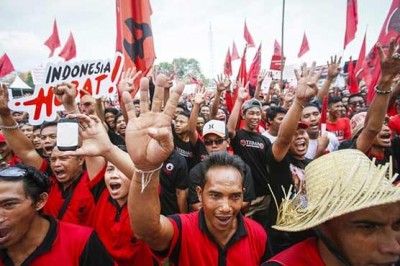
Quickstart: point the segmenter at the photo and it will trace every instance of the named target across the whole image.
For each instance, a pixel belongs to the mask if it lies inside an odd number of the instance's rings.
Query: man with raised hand
[[[174,148],[170,124],[181,93],[184,87],[184,83],[178,83],[177,87],[173,90],[163,112],[160,113],[163,100],[163,91],[162,87],[156,87],[151,112],[146,105],[141,105],[141,115],[138,119],[134,113],[134,108],[129,93],[123,93],[123,99],[128,112],[129,120],[126,133],[128,139],[134,139],[135,143],[128,141],[127,146],[128,152],[137,169],[132,178],[128,201],[128,207],[130,214],[131,225],[137,237],[143,239],[151,248],[156,256],[161,260],[169,256],[170,262],[185,265],[259,265],[265,251],[266,235],[262,227],[253,221],[244,217],[240,213],[243,197],[243,162],[237,157],[219,153],[211,155],[206,161],[202,184],[197,189],[203,205],[202,209],[198,212],[167,217],[160,215],[160,205],[158,193],[160,168]],[[148,95],[148,79],[141,79],[140,100],[147,103]],[[166,77],[162,75],[157,78],[157,83],[161,82]]]

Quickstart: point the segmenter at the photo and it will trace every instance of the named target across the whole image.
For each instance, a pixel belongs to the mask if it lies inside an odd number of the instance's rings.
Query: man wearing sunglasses
[[[17,164],[17,165],[0,170],[0,265],[114,265],[112,259],[92,229],[58,221],[53,217],[42,215],[42,211],[48,200],[48,195],[51,184],[49,178],[44,174],[33,167]]]
[[[209,155],[216,152],[227,152],[229,147],[230,141],[225,123],[223,121],[215,120],[211,120],[203,126],[203,135],[205,147]],[[201,206],[196,190],[200,183],[201,170],[203,166],[202,162],[192,168],[189,174],[189,203],[192,210],[199,210]],[[250,168],[246,163],[246,171],[244,177],[244,191],[243,198],[242,211],[245,211],[251,200],[255,199],[252,176]]]

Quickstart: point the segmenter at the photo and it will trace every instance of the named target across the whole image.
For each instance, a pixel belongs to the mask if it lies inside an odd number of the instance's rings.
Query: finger
[[[393,54],[395,50],[395,39],[393,38],[391,38],[388,51],[388,55],[386,56],[391,57],[392,57]]]
[[[302,71],[301,76],[304,77],[307,75],[307,68],[306,63],[303,63],[302,67],[301,68]]]
[[[329,61],[327,61],[327,65],[329,68],[330,64]]]
[[[316,63],[317,62],[313,61],[309,72],[309,76],[312,76],[313,75],[315,71]]]
[[[337,64],[339,66],[341,64],[342,56],[340,56]]]
[[[185,86],[184,83],[180,82],[173,88],[173,89],[171,94],[168,100],[164,109],[164,113],[172,118],[174,115],[175,110],[179,100],[180,96],[181,95],[183,91]]]
[[[376,47],[381,61],[385,58],[385,55],[382,47],[380,43],[376,43]]]
[[[136,72],[133,76],[132,79],[135,80],[142,74],[142,71],[140,71]]]
[[[337,55],[335,55],[334,58],[334,63],[338,62],[337,61]]]
[[[294,73],[295,75],[297,80],[301,79],[300,78],[300,75],[297,69],[294,69]],[[274,82],[270,83],[273,84],[273,83]]]
[[[330,62],[332,65],[333,61],[333,56],[331,56],[330,58]]]
[[[140,109],[141,113],[145,113],[149,111],[149,80],[146,78],[142,78],[140,81]]]
[[[161,75],[158,77],[157,78],[155,86],[155,90],[152,102],[152,112],[160,112],[161,110],[162,104],[164,100],[164,90],[163,83],[164,85],[167,79],[165,75]],[[148,85],[148,79],[147,81],[147,87]]]
[[[136,119],[136,115],[132,97],[129,92],[124,91],[122,94],[122,100],[125,106],[126,111],[128,116],[129,121],[132,120]]]
[[[67,151],[63,152],[63,155],[68,156],[85,156],[86,154],[82,148],[78,148],[77,150],[73,151]]]

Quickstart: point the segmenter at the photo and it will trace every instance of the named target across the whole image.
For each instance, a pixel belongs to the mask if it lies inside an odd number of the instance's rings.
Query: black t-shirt
[[[126,151],[126,144],[123,138],[113,130],[111,129],[109,129],[107,133],[108,133],[109,138],[111,142],[119,148],[125,151]]]
[[[239,155],[246,164],[251,168],[251,172],[253,177],[254,185],[254,189],[256,197],[270,194],[268,186],[269,178],[269,174],[267,162],[267,153],[271,148],[271,143],[269,139],[259,133],[246,131],[242,129],[237,131],[235,137],[231,139],[231,144],[235,154]]]
[[[200,178],[201,168],[203,164],[203,162],[201,162],[198,164],[190,170],[189,175],[189,204],[194,204],[199,203],[199,200],[197,195],[196,188],[200,183]],[[246,163],[246,171],[244,177],[244,187],[245,189],[243,197],[243,201],[245,202],[249,202],[255,198],[253,181],[250,168]]]
[[[166,215],[170,215],[174,214],[179,213],[179,210],[176,193],[176,189],[184,190],[188,188],[189,184],[188,179],[188,171],[186,162],[183,156],[180,155],[177,151],[173,151],[166,161],[163,164],[160,174],[160,192],[161,214]]]
[[[186,142],[180,139],[178,135],[176,134],[174,129],[172,129],[174,140],[175,150],[181,154],[185,159],[187,163],[188,169],[189,170],[192,168],[202,160],[207,154],[204,144],[199,137],[195,145],[193,146],[190,141]]]

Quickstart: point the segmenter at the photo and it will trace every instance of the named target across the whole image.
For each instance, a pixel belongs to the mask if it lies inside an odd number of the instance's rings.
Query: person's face
[[[53,149],[56,145],[57,131],[57,126],[55,125],[51,125],[53,126],[48,126],[46,127],[42,130],[40,135],[42,143],[44,153],[48,156],[52,153]]]
[[[83,114],[90,115],[94,115],[96,111],[95,110],[95,103],[94,99],[89,96],[85,96],[81,98],[80,105],[80,110]]]
[[[360,111],[358,110],[366,105],[365,104],[364,99],[360,96],[354,96],[356,97],[349,98],[349,107],[351,107],[353,111],[354,112]]]
[[[11,154],[11,150],[7,143],[5,142],[0,142],[0,154],[2,158],[6,158],[7,157]]]
[[[298,128],[300,129],[297,129],[293,137],[292,142],[289,148],[289,153],[293,155],[297,158],[303,159],[307,151],[309,143],[309,137],[307,131],[304,129]]]
[[[27,118],[26,114],[23,112],[13,112],[12,115],[14,119],[17,123],[19,123],[23,120]]]
[[[121,136],[125,136],[126,124],[123,116],[119,116],[116,121],[116,130]]]
[[[114,113],[110,112],[106,112],[108,113],[105,113],[105,121],[107,124],[111,129],[115,129],[116,125],[115,121],[115,117]]]
[[[32,226],[33,222],[39,211],[45,204],[47,200],[47,194],[43,192],[41,199],[36,203],[25,193],[23,181],[17,181],[19,182],[1,180],[0,183],[0,248],[3,249],[15,246],[20,246],[20,243],[27,239],[28,234],[33,232],[30,230],[35,230]]]
[[[78,175],[82,172],[83,158],[79,156],[71,156],[65,155],[65,152],[59,151],[57,147],[55,147],[50,157],[50,165],[53,172],[57,181],[64,185],[64,187],[68,187]]]
[[[400,114],[400,100],[396,100],[395,105],[397,115],[398,114]]]
[[[28,139],[32,140],[33,138],[33,127],[32,125],[28,125],[26,124],[20,127],[20,128],[23,134],[25,134],[26,137],[28,137]]]
[[[381,130],[377,136],[375,137],[373,142],[372,145],[377,146],[381,148],[389,148],[391,145],[391,131],[386,122],[382,126]]]
[[[108,162],[107,165],[106,171],[104,177],[105,183],[111,197],[118,202],[121,206],[126,202],[130,185],[130,179],[127,177],[115,166],[112,163]]]
[[[268,108],[271,108],[267,105],[263,105],[262,107],[262,111],[261,116],[262,121],[266,122],[267,121],[267,117],[266,113]]]
[[[174,114],[174,119],[175,121],[179,114],[180,114],[184,112],[184,109],[180,107],[177,107]]]
[[[200,112],[205,118],[208,121],[210,117],[210,108],[207,106],[202,106]]]
[[[136,117],[139,117],[140,113],[140,104],[134,104],[135,112]]]
[[[198,117],[197,120],[196,128],[199,133],[201,133],[203,129],[204,124],[205,122],[203,117]]]
[[[176,134],[185,134],[188,130],[188,117],[187,117],[183,115],[178,115],[175,121],[175,130]]]
[[[273,131],[278,132],[281,124],[285,116],[285,114],[283,113],[277,113],[277,114],[273,120],[269,120],[270,124],[270,129],[275,130]]]
[[[236,168],[224,166],[217,166],[208,170],[206,174],[206,182],[203,190],[198,186],[196,190],[203,209],[207,226],[210,231],[213,235],[224,234],[236,229],[235,228],[237,221],[236,217],[241,208],[243,200],[243,194],[242,177]]]
[[[36,150],[37,149],[41,149],[42,147],[42,143],[40,131],[40,128],[33,130],[33,137],[32,142]]]
[[[226,152],[229,146],[230,140],[229,138],[223,138],[215,134],[211,133],[204,136],[204,141],[206,149],[208,154],[215,152]]]
[[[307,131],[308,134],[318,134],[319,132],[320,113],[317,107],[310,106],[303,108],[301,120],[309,124]]]
[[[226,122],[226,114],[222,109],[218,109],[217,111],[216,118],[218,120]]]
[[[260,121],[261,117],[261,109],[257,107],[251,107],[243,114],[246,126],[248,130],[255,131]]]
[[[345,257],[349,260],[351,265],[394,265],[400,258],[400,203],[393,203],[374,207],[358,211],[335,218],[323,224],[320,228]]]
[[[341,102],[336,102],[338,103],[331,104],[328,109],[328,111],[330,115],[336,118],[339,118],[343,116],[343,113],[345,109],[343,103]]]

